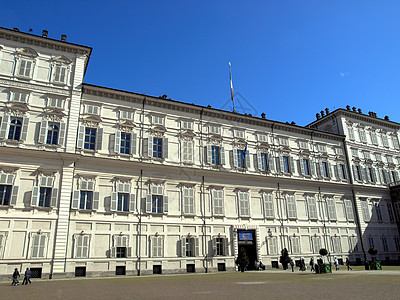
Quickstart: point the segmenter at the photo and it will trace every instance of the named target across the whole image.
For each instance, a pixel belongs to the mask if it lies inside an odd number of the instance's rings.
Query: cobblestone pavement
[[[32,285],[14,287],[7,283],[0,283],[0,299],[75,299],[182,299],[297,299],[301,298],[314,299],[400,299],[400,270],[366,271],[348,271],[342,270],[334,273],[320,275],[307,272],[265,271],[260,272],[171,275],[166,275],[139,277],[119,277],[96,279],[81,278],[81,279],[37,281],[33,280]]]

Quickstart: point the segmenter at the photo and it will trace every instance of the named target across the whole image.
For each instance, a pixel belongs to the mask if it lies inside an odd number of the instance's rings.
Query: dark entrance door
[[[249,260],[249,264],[247,267],[248,270],[254,270],[255,268],[255,262],[257,259],[256,242],[255,231],[253,230],[238,230],[238,242],[239,254],[241,250],[242,247],[244,249]]]

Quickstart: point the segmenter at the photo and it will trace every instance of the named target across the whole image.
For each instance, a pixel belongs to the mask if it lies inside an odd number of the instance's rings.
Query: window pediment
[[[60,120],[67,115],[61,110],[63,109],[55,108],[45,108],[44,113],[45,114],[47,118],[52,119],[55,121],[59,121]]]
[[[27,57],[31,58],[35,58],[38,57],[38,54],[34,49],[30,48],[21,48],[16,51],[18,55]]]
[[[157,134],[157,133],[162,134],[166,132],[166,128],[162,125],[155,125],[151,130],[151,132]]]
[[[11,102],[7,104],[7,107],[11,110],[17,112],[21,112],[23,114],[29,110],[28,104],[19,102]]]
[[[52,58],[52,61],[57,62],[64,64],[71,64],[72,62],[71,60],[66,57],[62,55],[61,56],[57,56]]]
[[[91,125],[95,124],[96,127],[102,120],[100,116],[94,115],[87,115],[82,117],[82,121],[86,124]]]

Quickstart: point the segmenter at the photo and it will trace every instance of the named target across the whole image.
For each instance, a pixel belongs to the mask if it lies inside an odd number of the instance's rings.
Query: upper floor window
[[[329,162],[325,161],[321,161],[319,164],[320,170],[320,176],[324,178],[330,178],[332,177],[331,168],[331,164]]]
[[[86,114],[95,115],[99,116],[100,114],[100,106],[88,104],[86,104],[85,107],[85,112]]]
[[[315,196],[312,196],[310,195],[306,197],[307,201],[307,205],[308,209],[309,219],[315,220],[318,218],[317,207]]]
[[[123,132],[120,130],[116,130],[115,139],[116,140],[112,140],[113,135],[110,137],[111,141],[111,142],[114,147],[113,149],[116,154],[125,154],[129,155],[137,153],[136,152],[136,151],[137,134],[132,132]]]
[[[153,184],[150,188],[150,193],[147,194],[146,199],[146,212],[149,213],[153,213],[157,214],[168,213],[168,196],[164,195],[163,189],[163,185],[159,185]]]
[[[282,173],[289,173],[293,174],[295,172],[295,168],[294,164],[293,157],[284,155],[282,156],[280,156],[280,169]]]
[[[347,179],[347,166],[344,164],[338,164],[337,167],[338,169],[339,179]]]
[[[7,206],[12,205],[10,206],[16,205],[19,187],[15,185],[14,184],[14,176],[13,174],[1,173],[0,176],[0,205]]]
[[[47,120],[42,120],[40,126],[38,142],[43,144],[54,145],[63,145],[65,140],[66,128],[66,123],[62,122],[58,123],[50,122]]]
[[[184,187],[182,188],[183,208],[183,214],[188,215],[194,215],[195,213],[195,205],[194,192],[194,188],[192,187]]]
[[[225,163],[225,152],[224,147],[215,145],[208,144],[206,147],[207,157],[207,163],[213,165],[224,165]]]
[[[381,137],[383,146],[385,147],[389,147],[388,137],[387,137],[386,133],[381,133]]]
[[[311,167],[312,161],[310,164],[310,160],[307,158],[301,158],[300,161],[300,168],[301,174],[311,176]]]
[[[364,160],[365,159],[371,159],[370,152],[368,151],[363,151]]]
[[[213,189],[212,192],[212,201],[213,215],[216,216],[223,216],[224,214],[224,203],[223,190],[221,189]]]
[[[327,197],[326,200],[327,208],[327,212],[329,220],[336,220],[336,212],[335,199],[332,197]]]
[[[58,189],[53,187],[54,177],[50,176],[41,176],[38,181],[38,185],[33,186],[31,200],[31,207],[56,207],[58,200]]]
[[[258,141],[260,142],[267,143],[267,135],[263,134],[259,134],[257,135],[258,137]]]
[[[234,132],[234,136],[235,138],[244,139],[245,137],[245,132],[242,130],[235,129]]]
[[[318,144],[318,151],[321,152],[326,153],[327,152],[327,148],[326,145],[320,144]]]
[[[393,147],[398,150],[400,149],[399,141],[397,135],[393,135],[392,138]]]
[[[134,119],[134,115],[133,111],[129,111],[121,110],[119,112],[119,119],[122,120],[126,120],[133,121]]]
[[[187,162],[192,162],[193,160],[193,142],[194,141],[190,140],[183,139],[181,143],[182,143],[182,161]]]
[[[346,217],[348,221],[354,221],[354,216],[352,204],[351,200],[347,199],[344,200],[344,205]]]
[[[221,134],[221,127],[213,125],[210,125],[209,128],[209,133],[219,135]]]
[[[152,119],[152,124],[155,125],[162,125],[163,127],[165,118],[161,116],[154,115],[150,118]]]
[[[371,131],[370,133],[371,141],[373,145],[378,145],[378,141],[377,136],[375,131]]]
[[[362,143],[366,143],[367,141],[366,137],[365,130],[361,128],[359,128],[358,131],[360,139],[360,140]]]
[[[111,211],[126,212],[130,212],[135,211],[136,205],[136,195],[131,193],[131,187],[130,183],[126,182],[117,182],[116,181],[114,190],[111,194],[111,204],[110,209]]]
[[[65,99],[57,97],[48,97],[47,100],[46,106],[49,108],[53,108],[64,109],[65,101]]]
[[[383,220],[382,216],[381,207],[379,203],[375,203],[374,205],[376,213],[377,219],[377,221],[381,221]]]
[[[162,137],[157,137],[149,136],[148,139],[147,149],[146,149],[149,157],[153,158],[164,159],[168,158],[168,138]]]
[[[238,198],[239,216],[242,217],[249,217],[250,215],[249,198],[249,194],[248,192],[238,191]]]
[[[350,140],[354,141],[355,139],[354,131],[352,127],[348,127],[348,136]]]
[[[90,210],[97,210],[99,207],[99,192],[94,191],[94,181],[90,180],[82,179],[80,181],[80,189],[78,190],[74,190],[71,208],[73,209]]]
[[[290,218],[297,218],[296,204],[295,197],[295,196],[291,194],[287,194],[286,196],[287,206],[287,217]]]
[[[79,128],[78,136],[77,147],[81,149],[94,150],[101,150],[102,148],[103,132],[103,128],[99,128],[89,127],[82,125],[80,125]]]
[[[303,141],[299,141],[299,148],[302,149],[307,150],[309,149],[309,145],[308,142]]]
[[[389,155],[387,155],[386,158],[388,163],[393,163],[391,164],[395,163],[393,161],[393,157]]]
[[[391,203],[389,201],[387,204],[387,207],[389,218],[390,221],[393,222],[395,221],[393,207]]]
[[[28,103],[29,97],[29,93],[25,92],[17,91],[13,91],[11,95],[11,100],[15,102],[26,103]]]
[[[263,193],[264,205],[264,214],[265,218],[274,218],[274,211],[273,194],[271,193]]]
[[[181,123],[181,128],[185,130],[193,130],[193,122],[184,120],[182,120]]]
[[[367,200],[363,200],[359,201],[361,202],[361,207],[364,221],[368,222],[369,220],[370,222],[370,217],[369,206]]]
[[[10,116],[9,114],[4,114],[2,120],[1,118],[0,135],[0,139],[4,139],[8,138],[10,140],[21,141],[25,141],[27,136],[29,122],[29,118],[25,117],[22,118]]]
[[[380,153],[375,153],[375,159],[378,161],[382,161],[382,157]]]
[[[287,138],[280,137],[279,139],[279,143],[281,146],[285,146],[288,147],[289,145],[289,139]]]
[[[335,148],[335,153],[338,155],[344,155],[343,149],[341,148]]]
[[[53,67],[53,82],[56,83],[60,83],[65,84],[67,79],[68,69],[68,67],[64,65],[59,64],[55,64]]]
[[[33,73],[34,61],[30,59],[21,58],[19,62],[19,64],[17,74],[18,76],[27,78],[31,78]]]
[[[239,168],[249,168],[250,166],[250,155],[247,150],[247,148],[245,149],[234,149],[233,152],[233,163],[234,167]]]
[[[20,118],[11,118],[9,130],[8,139],[13,140],[20,140],[22,128],[22,119]]]

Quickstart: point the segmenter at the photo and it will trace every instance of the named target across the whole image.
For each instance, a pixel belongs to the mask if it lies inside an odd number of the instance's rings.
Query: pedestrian
[[[26,268],[26,270],[24,274],[24,278],[22,284],[22,285],[26,284],[27,285],[29,281],[29,284],[31,284],[30,277],[31,279],[31,272],[29,268]]]
[[[336,271],[340,270],[339,269],[338,263],[339,265],[338,260],[335,256],[334,260],[334,264],[336,268]]]
[[[302,259],[301,257],[300,261],[301,271],[305,271],[306,269],[306,265],[303,257]]]
[[[20,277],[20,274],[17,268],[16,267],[13,273],[12,278],[13,278],[12,285],[15,286],[19,285],[18,277]]]
[[[312,273],[315,269],[314,268],[314,261],[312,257],[311,258],[309,263],[311,270]]]
[[[294,263],[292,259],[290,259],[290,264],[292,271],[293,273],[294,271]]]
[[[350,266],[350,262],[348,258],[346,258],[346,262],[347,270],[352,270],[352,268]]]

